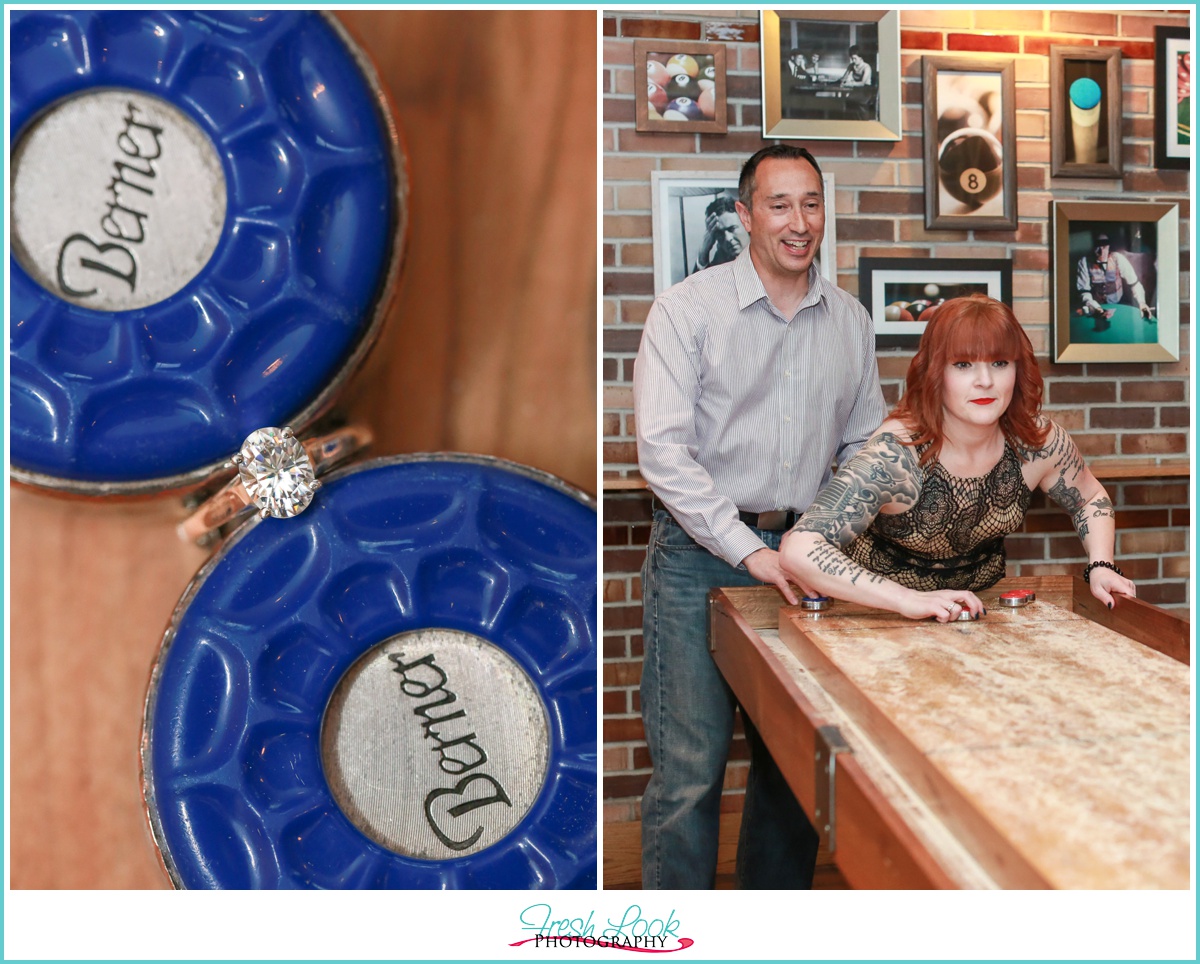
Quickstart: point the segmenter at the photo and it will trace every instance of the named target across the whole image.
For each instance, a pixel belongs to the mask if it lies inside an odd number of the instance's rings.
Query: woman
[[[908,372],[904,397],[877,432],[822,490],[781,546],[781,565],[805,589],[896,612],[914,619],[934,617],[942,623],[958,618],[963,608],[979,619],[984,607],[974,592],[990,587],[1005,575],[1004,536],[1020,528],[1034,488],[1039,488],[1069,513],[1090,559],[1084,573],[1093,594],[1112,609],[1114,593],[1136,596],[1135,587],[1113,563],[1115,517],[1110,497],[1088,468],[1066,430],[1040,413],[1043,383],[1028,339],[1009,307],[979,294],[945,302],[929,323]]]

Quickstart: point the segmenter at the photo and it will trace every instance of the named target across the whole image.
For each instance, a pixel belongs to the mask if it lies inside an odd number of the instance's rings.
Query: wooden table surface
[[[1139,600],[1122,597],[1111,611],[1095,600],[1078,576],[1011,577],[978,594],[988,613],[980,620],[935,625],[844,601],[819,614],[786,605],[773,586],[713,591],[713,658],[765,739],[797,799],[821,829],[832,803],[836,828],[835,861],[852,886],[864,888],[1189,888],[1190,626],[1186,620]],[[1035,590],[1037,601],[1016,610],[1002,608],[999,594],[1012,589]],[[831,745],[840,747],[833,790],[818,773]]]
[[[892,614],[793,616],[779,634],[799,660],[888,756],[933,809],[967,841],[1003,887],[1097,889],[1189,888],[1190,667],[1051,601],[1041,600],[1008,612],[992,602],[995,590],[986,596],[988,615],[980,620],[945,624],[917,623]]]
[[[376,61],[405,136],[413,187],[407,264],[383,339],[339,407],[376,430],[372,455],[449,450],[497,455],[543,469],[596,493],[596,94],[596,13],[589,11],[369,11],[341,12],[340,17]],[[145,824],[138,782],[138,742],[147,674],[170,612],[206,553],[178,542],[172,529],[185,512],[178,500],[130,504],[93,504],[60,500],[14,488],[11,495],[10,642],[11,884],[13,888],[166,888]]]

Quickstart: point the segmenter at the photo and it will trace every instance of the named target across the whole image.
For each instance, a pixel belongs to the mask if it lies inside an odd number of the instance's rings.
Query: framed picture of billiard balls
[[[822,139],[900,141],[902,135],[899,13],[894,10],[844,9],[791,9],[760,11],[760,53],[763,105],[763,137],[773,139]]]
[[[638,40],[634,46],[636,127],[637,131],[727,133],[726,49],[725,44],[676,40]]]
[[[1190,117],[1191,113],[1190,66],[1191,39],[1188,27],[1155,26],[1154,106],[1155,166],[1161,169],[1188,169],[1190,165]]]
[[[1123,173],[1121,114],[1121,52],[1119,48],[1086,47],[1050,45],[1050,67],[1051,173],[1053,177],[1108,178],[1120,177]]]
[[[1017,229],[1015,131],[1015,61],[982,57],[924,57],[923,62],[926,227],[930,229],[991,230]]]
[[[1053,360],[1060,363],[1137,362],[1178,361],[1180,352],[1179,307],[1179,209],[1176,202],[1090,201],[1054,201],[1052,206]]]
[[[927,324],[946,301],[972,294],[985,294],[1011,306],[1013,263],[1011,259],[956,259],[878,258],[868,257],[859,259],[859,298],[874,321],[877,348],[915,348]]]
[[[697,271],[734,260],[750,243],[737,211],[739,173],[714,172],[652,171],[651,176],[655,280],[656,295]],[[835,183],[833,174],[823,174],[823,188],[826,200],[825,230],[817,261],[819,273],[827,280],[836,283],[836,222],[834,206]]]

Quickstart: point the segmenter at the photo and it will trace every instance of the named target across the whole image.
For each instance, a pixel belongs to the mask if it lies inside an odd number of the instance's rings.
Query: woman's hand
[[[1106,568],[1098,567],[1091,570],[1089,577],[1089,587],[1093,595],[1110,609],[1113,608],[1114,599],[1112,594],[1117,593],[1136,598],[1136,588],[1132,581]]]
[[[929,592],[912,592],[897,610],[902,615],[911,619],[933,618],[942,623],[957,620],[963,610],[969,611],[973,618],[979,618],[985,611],[982,603],[975,594],[964,590],[941,590]]]

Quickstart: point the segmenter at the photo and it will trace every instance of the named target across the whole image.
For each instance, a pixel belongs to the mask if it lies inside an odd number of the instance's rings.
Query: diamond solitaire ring
[[[293,435],[290,428],[264,427],[251,432],[239,450],[226,464],[226,468],[236,468],[237,474],[229,483],[201,505],[199,509],[178,526],[178,534],[184,541],[200,541],[252,506],[262,518],[292,518],[307,508],[321,484],[318,476],[370,443],[371,433],[362,426],[349,426],[327,435],[302,442]]]

